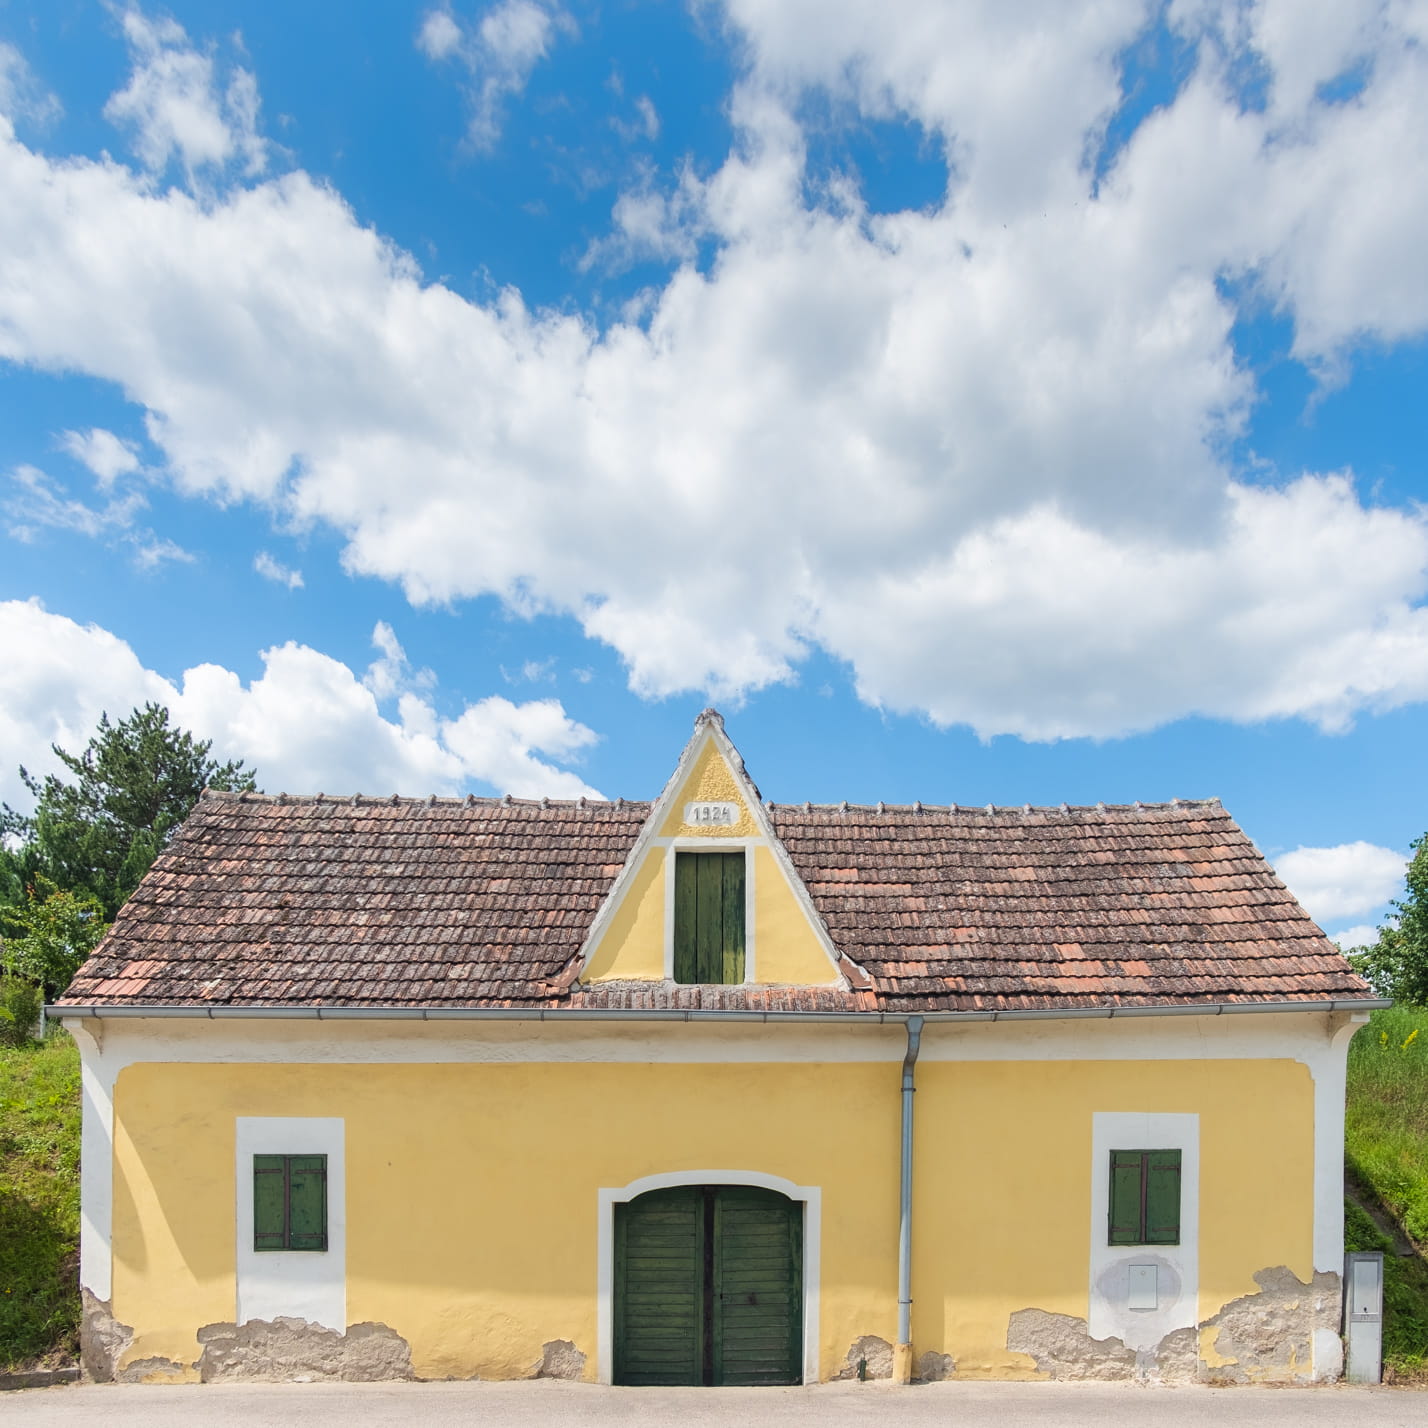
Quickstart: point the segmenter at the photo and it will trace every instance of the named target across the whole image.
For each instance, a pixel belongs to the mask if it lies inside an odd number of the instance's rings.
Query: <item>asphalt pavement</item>
[[[898,1388],[885,1384],[834,1384],[788,1389],[628,1389],[539,1381],[490,1383],[143,1386],[72,1386],[0,1393],[0,1421],[36,1428],[91,1422],[109,1428],[227,1428],[231,1425],[319,1428],[445,1428],[449,1425],[590,1425],[594,1428],[676,1425],[680,1428],[849,1428],[888,1424],[898,1428],[1014,1428],[1023,1423],[1040,1428],[1250,1428],[1310,1428],[1314,1425],[1340,1425],[1344,1428],[1428,1428],[1428,1391],[1340,1386],[1302,1389],[1246,1388],[1149,1388],[1123,1384],[947,1383]]]

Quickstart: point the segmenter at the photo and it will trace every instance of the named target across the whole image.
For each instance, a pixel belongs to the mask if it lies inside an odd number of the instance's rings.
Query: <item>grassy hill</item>
[[[45,1367],[72,1362],[77,1354],[80,1100],[78,1050],[65,1032],[55,1028],[45,1043],[16,1048],[0,1047],[0,1371],[23,1367]]]
[[[56,1028],[45,1045],[0,1050],[0,1372],[18,1367],[72,1361],[77,1351],[78,1297],[76,1284],[79,1201],[79,1071],[77,1050],[69,1037]],[[1391,1380],[1428,1382],[1428,1140],[1428,1012],[1396,1009],[1377,1013],[1350,1045],[1345,1157],[1352,1196],[1346,1204],[1346,1242],[1349,1249],[1382,1249],[1385,1253],[1385,1366]]]
[[[1374,1013],[1370,1023],[1356,1034],[1349,1052],[1346,1122],[1346,1164],[1350,1193],[1346,1206],[1346,1248],[1385,1251],[1384,1373],[1391,1380],[1428,1382],[1428,1176],[1428,1012],[1397,1008]]]

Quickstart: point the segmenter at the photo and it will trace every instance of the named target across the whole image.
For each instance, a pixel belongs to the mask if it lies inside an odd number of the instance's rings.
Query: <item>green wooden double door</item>
[[[774,1192],[749,1186],[685,1186],[652,1192],[615,1207],[614,1382],[629,1385],[784,1385],[802,1382],[802,1205]]]

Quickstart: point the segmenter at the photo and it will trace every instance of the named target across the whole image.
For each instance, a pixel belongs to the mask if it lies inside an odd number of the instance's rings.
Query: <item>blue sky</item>
[[[50,741],[77,748],[98,718],[155,697],[275,790],[653,796],[702,706],[716,701],[768,798],[1054,804],[1219,795],[1331,933],[1373,925],[1399,889],[1407,846],[1428,827],[1422,763],[1428,690],[1427,269],[1428,6],[1375,0],[904,4],[897,14],[854,0],[308,6],[0,1],[0,797],[24,804],[15,766],[45,769]]]

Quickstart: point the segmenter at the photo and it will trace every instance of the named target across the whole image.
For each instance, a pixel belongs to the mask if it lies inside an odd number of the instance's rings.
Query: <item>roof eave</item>
[[[502,1021],[713,1022],[839,1022],[869,1024],[902,1024],[915,1015],[927,1021],[956,1023],[1033,1020],[1108,1020],[1128,1017],[1367,1011],[1390,1008],[1393,1002],[1379,997],[1288,1001],[1174,1004],[1084,1008],[897,1011],[794,1011],[702,1009],[558,1008],[534,1005],[518,1007],[412,1007],[406,1006],[318,1007],[297,1005],[219,1006],[104,1004],[86,1005],[48,1004],[45,1011],[53,1019],[176,1018],[225,1020],[270,1019],[349,1021],[376,1020],[438,1021],[483,1020]]]

